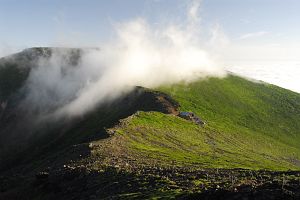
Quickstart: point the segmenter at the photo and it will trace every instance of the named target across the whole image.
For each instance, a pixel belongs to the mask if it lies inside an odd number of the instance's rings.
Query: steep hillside
[[[24,98],[26,91],[26,82],[32,69],[33,70],[38,67],[41,60],[50,59],[54,51],[64,51],[67,56],[65,56],[65,63],[69,63],[74,66],[78,63],[82,51],[81,49],[63,48],[30,48],[18,53],[0,59],[0,168],[9,163],[2,160],[18,160],[23,157],[23,155],[17,156],[17,154],[24,154],[27,148],[36,149],[40,149],[33,143],[42,140],[47,140],[47,143],[51,143],[48,133],[57,131],[63,122],[57,122],[54,124],[44,124],[38,127],[34,126],[36,118],[34,115],[28,113],[25,108],[20,106]],[[48,132],[47,135],[43,133]],[[59,135],[60,131],[56,134]]]
[[[189,84],[180,84],[159,89],[172,97],[179,102],[181,111],[190,111],[201,117],[207,124],[203,127],[174,115],[168,115],[156,112],[141,112],[125,120],[120,126],[111,129],[116,133],[116,137],[122,138],[133,154],[146,155],[148,160],[158,160],[163,164],[171,165],[175,162],[179,165],[190,165],[207,168],[240,168],[277,170],[300,169],[300,95],[271,85],[251,82],[239,77],[231,75],[224,79],[211,78],[204,81],[200,81]]]

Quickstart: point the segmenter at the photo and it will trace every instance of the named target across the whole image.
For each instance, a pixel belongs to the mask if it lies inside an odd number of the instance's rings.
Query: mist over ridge
[[[31,71],[25,87],[26,91],[25,105],[35,105],[35,111],[43,115],[54,117],[61,116],[72,116],[81,115],[91,110],[96,106],[102,103],[116,98],[129,91],[135,86],[140,86],[152,88],[165,84],[170,84],[182,81],[188,82],[209,76],[225,76],[226,72],[212,58],[212,57],[205,48],[208,44],[204,43],[199,33],[200,25],[198,10],[200,5],[200,1],[193,1],[186,13],[186,21],[180,24],[169,22],[164,26],[154,26],[150,24],[144,18],[139,18],[114,25],[116,36],[115,38],[101,45],[101,47],[88,49],[83,50],[76,65],[69,63],[66,59],[70,52],[66,49],[54,49],[52,55],[48,58],[40,58],[38,62],[38,66]]]

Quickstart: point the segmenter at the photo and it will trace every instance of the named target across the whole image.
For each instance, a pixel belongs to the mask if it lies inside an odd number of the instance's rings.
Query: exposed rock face
[[[133,91],[129,93],[117,100],[115,101],[120,105],[127,105],[131,106],[135,108],[135,112],[138,111],[154,111],[161,112],[167,114],[172,114],[176,115],[180,113],[178,110],[180,106],[178,102],[177,102],[168,95],[164,93],[156,91],[141,87],[137,86]]]
[[[200,118],[193,113],[191,112],[180,112],[178,115],[178,116],[187,120],[193,121],[195,123],[199,125],[204,126],[206,123]]]

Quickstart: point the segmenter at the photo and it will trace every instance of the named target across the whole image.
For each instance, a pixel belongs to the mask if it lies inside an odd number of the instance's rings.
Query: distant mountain
[[[65,118],[39,124],[34,123],[34,117],[25,112],[18,106],[24,95],[22,90],[31,70],[37,66],[39,58],[51,58],[53,48],[31,48],[17,54],[0,59],[0,199],[149,199],[154,198],[203,199],[296,199],[300,197],[300,94],[269,84],[250,81],[232,74],[224,78],[209,78],[189,83],[182,83],[150,89],[139,87],[115,100],[100,106],[83,116],[74,118]],[[82,49],[63,49],[68,52],[66,59],[72,65],[77,65]]]

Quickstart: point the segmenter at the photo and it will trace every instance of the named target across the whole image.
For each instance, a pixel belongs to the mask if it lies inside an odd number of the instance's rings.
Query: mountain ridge
[[[24,83],[30,71],[19,73],[20,63],[11,60],[8,66],[0,58],[0,96],[3,102],[8,102],[4,113],[0,120],[0,129],[1,146],[6,147],[10,142],[16,144],[3,154],[0,164],[0,199],[17,199],[22,197],[26,199],[57,199],[74,198],[93,199],[126,198],[130,199],[153,198],[180,198],[185,199],[205,197],[213,199],[236,199],[244,197],[268,197],[292,199],[299,197],[300,165],[300,94],[292,92],[270,84],[252,82],[232,74],[224,78],[209,78],[188,83],[180,83],[153,88],[136,87],[130,92],[113,101],[99,106],[91,112],[72,120],[65,119],[46,124],[33,131],[29,125],[28,132],[24,129],[13,131],[18,120],[23,119],[14,117],[15,114],[23,115],[13,110],[19,100],[16,95]],[[200,126],[191,121],[178,116],[178,112],[191,112],[205,121],[206,126]],[[34,54],[34,59],[23,60],[27,70],[33,67],[38,56]],[[13,72],[18,72],[20,77],[13,76]],[[31,50],[44,52],[41,48]],[[19,84],[12,84],[15,80]],[[10,71],[11,65],[14,70]]]

